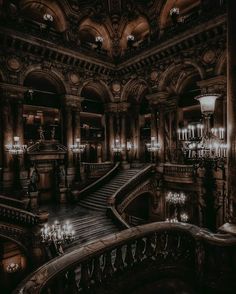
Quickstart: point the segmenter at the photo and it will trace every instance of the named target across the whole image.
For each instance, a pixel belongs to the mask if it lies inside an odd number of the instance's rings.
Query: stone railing
[[[232,293],[227,291],[236,287],[234,261],[236,254],[236,238],[228,235],[213,234],[191,224],[160,222],[139,226],[125,230],[119,233],[113,234],[82,247],[78,247],[60,257],[54,259],[41,267],[25,279],[21,283],[13,293],[52,293],[112,293],[105,290],[114,289],[114,293],[126,293],[127,288],[121,289],[129,284],[129,289],[133,293],[139,279],[144,282],[146,277],[158,280],[158,273],[165,271],[165,275],[175,273],[179,279],[186,278],[186,274],[194,281],[194,285],[200,289],[199,293],[215,293],[216,288],[219,293]]]
[[[75,197],[84,197],[98,188],[112,178],[117,172],[120,166],[120,163],[116,163],[113,167],[113,168],[109,170],[106,174],[91,184],[85,188],[78,192],[75,192],[74,198]],[[74,193],[73,191],[72,193]]]
[[[26,209],[29,203],[30,199],[28,198],[24,200],[19,200],[12,197],[7,196],[3,195],[0,195],[0,204],[3,204],[11,206],[18,208]]]
[[[163,169],[164,180],[167,181],[174,182],[189,183],[194,183],[195,173],[193,165],[188,165],[174,164],[170,164],[166,163],[168,164],[164,164]]]
[[[40,218],[39,215],[37,215],[23,209],[18,208],[4,204],[1,204],[0,202],[0,219],[4,221],[7,221],[12,222],[18,224],[28,225],[30,226],[38,224],[40,222]]]
[[[107,202],[108,208],[107,207],[108,213],[108,215],[112,217],[117,224],[124,228],[129,228],[129,226],[124,220],[118,212],[117,207],[120,203],[122,203],[124,199],[128,196],[130,192],[144,181],[149,177],[150,177],[153,172],[153,165],[149,165],[143,169],[137,174],[134,176],[127,182],[122,186],[120,188],[117,192],[108,198]]]
[[[111,162],[99,163],[90,163],[82,162],[82,169],[83,169],[85,174],[87,178],[92,177],[101,176],[99,175],[104,174],[106,173],[110,170],[111,170],[114,165],[115,164]]]

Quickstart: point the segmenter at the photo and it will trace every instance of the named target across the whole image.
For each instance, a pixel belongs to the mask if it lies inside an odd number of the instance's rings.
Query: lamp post
[[[151,162],[156,163],[156,155],[157,153],[160,149],[160,145],[157,141],[157,138],[155,137],[151,137],[151,141],[150,143],[146,143],[146,146],[149,153],[150,151],[151,157]]]
[[[74,155],[75,153],[76,159],[76,166],[75,181],[76,183],[81,181],[81,153],[85,150],[86,144],[81,144],[80,138],[76,138],[75,140],[75,144],[69,146]]]
[[[53,248],[56,252],[55,251],[56,255],[60,255],[63,254],[63,250],[62,245],[71,243],[74,240],[75,236],[75,232],[72,227],[72,226],[68,221],[64,224],[62,225],[57,221],[55,221],[52,225],[46,224],[45,224],[41,230],[41,242],[47,246],[49,247],[53,246]]]
[[[20,144],[20,137],[16,136],[14,136],[13,139],[13,144],[9,144],[5,146],[7,150],[11,155],[12,153],[13,161],[13,190],[16,191],[21,191],[22,189],[21,183],[20,180],[20,162],[19,157],[26,151],[27,147],[27,145]]]
[[[203,204],[201,206],[203,217],[203,225],[212,231],[216,231],[216,220],[218,208],[215,200],[216,181],[214,177],[214,170],[221,169],[223,172],[223,179],[225,176],[225,171],[224,166],[227,153],[227,145],[225,142],[225,128],[210,128],[210,120],[214,113],[216,99],[221,95],[217,94],[204,94],[196,97],[195,99],[199,101],[201,106],[201,110],[203,117],[203,123],[193,124],[188,125],[187,128],[182,129],[178,129],[178,137],[181,142],[182,140],[184,154],[186,161],[190,161],[193,163],[195,170],[202,167],[205,170],[203,183],[204,191]]]

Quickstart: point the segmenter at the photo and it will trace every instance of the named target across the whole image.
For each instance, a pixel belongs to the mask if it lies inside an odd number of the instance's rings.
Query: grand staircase
[[[79,201],[77,205],[71,206],[65,206],[62,208],[51,208],[54,209],[50,212],[49,223],[57,219],[62,222],[66,220],[70,221],[75,231],[75,239],[72,244],[71,244],[64,249],[68,249],[76,245],[81,245],[102,237],[109,234],[114,233],[119,231],[118,227],[108,218],[106,214],[107,204],[106,202],[108,197],[112,195],[122,186],[126,183],[141,170],[136,168],[134,169],[133,168],[126,170],[121,170],[109,181],[94,192],[84,197]]]

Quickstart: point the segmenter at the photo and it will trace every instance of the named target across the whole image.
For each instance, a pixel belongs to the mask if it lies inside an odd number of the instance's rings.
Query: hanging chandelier
[[[80,138],[76,138],[75,140],[75,144],[70,145],[70,148],[72,152],[76,154],[77,153],[82,153],[84,150],[86,146],[86,144],[82,144],[79,142],[81,142]]]
[[[166,198],[166,202],[169,202],[170,204],[179,205],[177,204],[182,205],[186,202],[186,198],[187,198],[185,194],[183,192],[179,193],[170,191],[170,192],[167,193]]]
[[[221,127],[217,128],[210,128],[210,120],[214,112],[216,99],[221,95],[217,94],[205,94],[203,95],[198,95],[195,99],[199,101],[201,106],[201,111],[203,115],[203,123],[193,123],[189,124],[186,128],[178,129],[178,138],[182,143],[183,147],[183,151],[186,159],[199,161],[204,160],[209,160],[213,161],[224,160],[227,155],[227,145],[225,142],[225,129]]]
[[[124,149],[125,146],[121,144],[120,139],[118,138],[116,138],[114,143],[112,147],[113,152],[117,153],[121,153]]]
[[[13,139],[13,144],[9,144],[5,146],[8,152],[13,155],[22,155],[27,149],[27,145],[20,144],[19,139],[20,141],[20,137],[16,136],[14,136]]]
[[[61,224],[57,221],[55,221],[54,224],[50,225],[46,224],[44,226],[41,230],[41,239],[42,243],[46,243],[48,245],[51,243],[55,243],[58,245],[72,242],[74,240],[75,236],[75,232],[72,228],[72,226],[68,221],[63,225],[59,225]]]
[[[157,141],[156,137],[151,137],[151,141],[150,143],[146,143],[147,150],[150,152],[156,152],[160,149],[160,145]]]

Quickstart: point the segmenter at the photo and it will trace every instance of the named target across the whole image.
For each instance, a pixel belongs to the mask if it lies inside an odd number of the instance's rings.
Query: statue
[[[44,131],[41,125],[38,130],[40,139],[41,141],[45,140],[44,133]]]
[[[54,126],[51,130],[51,140],[55,140],[55,128]]]
[[[31,192],[36,192],[38,189],[37,185],[39,182],[39,174],[37,170],[35,164],[33,168],[31,171],[30,177],[30,181],[28,186],[28,190],[29,194]]]

